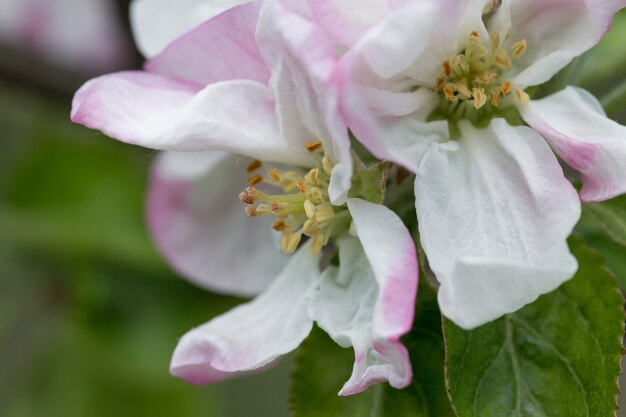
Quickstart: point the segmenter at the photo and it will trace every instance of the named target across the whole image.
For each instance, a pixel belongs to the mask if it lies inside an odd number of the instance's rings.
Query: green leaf
[[[590,203],[582,205],[584,210],[606,233],[612,240],[621,245],[626,246],[626,195],[603,203]]]
[[[414,374],[413,383],[405,389],[397,390],[384,383],[369,388],[366,392],[348,397],[339,397],[337,393],[350,375],[354,358],[353,349],[342,349],[337,345],[321,330],[316,328],[305,342],[298,352],[292,377],[291,402],[293,417],[346,417],[351,416],[392,417],[450,417],[454,415],[451,409],[445,392],[443,376],[444,353],[439,314],[434,291],[425,283],[420,285],[414,329],[402,339],[409,350]]]
[[[447,388],[458,417],[549,416],[613,416],[616,408],[615,398],[618,392],[617,379],[620,373],[620,359],[623,352],[622,341],[624,316],[623,299],[614,278],[604,267],[601,257],[577,242],[572,242],[572,249],[580,264],[579,271],[575,277],[555,291],[541,297],[535,302],[516,312],[472,331],[464,331],[446,319],[445,324]]]

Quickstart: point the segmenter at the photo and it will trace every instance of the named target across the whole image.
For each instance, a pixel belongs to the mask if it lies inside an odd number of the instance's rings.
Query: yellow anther
[[[527,48],[527,44],[525,39],[521,39],[523,40],[517,42],[511,46],[513,56],[516,57],[521,57],[526,52]]]
[[[508,95],[512,90],[513,86],[511,82],[509,81],[505,81],[507,82],[502,83],[500,87],[500,90],[503,95]]]
[[[452,66],[449,60],[445,60],[442,65],[442,71],[445,78],[447,78],[451,76],[453,71],[452,68]]]
[[[315,204],[322,204],[324,200],[323,199],[323,195],[320,189],[316,187],[313,187],[306,192],[306,196],[309,200]]]
[[[250,217],[256,217],[257,214],[253,206],[252,205],[248,205],[247,207],[246,205],[245,211],[246,215],[247,215]]]
[[[469,73],[471,68],[464,55],[454,55],[450,60],[450,62],[453,68],[457,73],[457,74],[462,76]]]
[[[320,141],[309,141],[311,142],[306,142],[305,145],[306,150],[310,152],[314,152],[322,148],[322,142]]]
[[[241,192],[239,195],[239,200],[249,205],[254,203],[254,199],[249,195],[245,192]]]
[[[302,233],[293,233],[290,231],[284,231],[281,240],[281,247],[284,252],[288,254],[295,252],[301,240]]]
[[[311,253],[314,255],[318,255],[321,251],[322,250],[325,243],[325,239],[323,235],[319,234],[312,238],[312,240],[313,240],[311,249]]]
[[[455,91],[456,91],[460,94],[457,96],[463,100],[466,100],[472,97],[472,91],[468,88],[466,84],[462,83],[454,83],[456,84],[452,84]]]
[[[303,193],[306,192],[307,187],[305,182],[301,181],[296,183],[296,187],[299,191]]]
[[[316,210],[315,206],[310,200],[306,200],[303,205],[307,218],[311,219],[315,218],[316,214]]]
[[[256,213],[259,214],[263,214],[270,213],[270,207],[266,204],[259,204],[256,209]]]
[[[331,207],[327,206],[327,207],[318,208],[315,214],[315,220],[319,223],[323,223],[327,221],[332,219],[334,216],[334,211]]]
[[[528,103],[530,99],[530,96],[526,92],[521,89],[517,88],[515,92],[515,96],[517,100],[518,101],[522,104],[524,105]]]
[[[269,171],[268,175],[269,179],[275,182],[279,182],[281,178],[279,174],[278,170],[277,170],[273,168]]]
[[[327,175],[331,175],[333,166],[329,159],[325,156],[324,156],[322,160],[322,167],[324,171]]]
[[[263,182],[263,176],[257,174],[257,175],[252,176],[248,177],[248,179],[247,181],[250,186],[255,185]]]
[[[284,221],[285,220],[280,219],[276,221],[275,221],[272,227],[275,231],[283,231],[288,230],[288,228]]]
[[[482,108],[485,104],[487,100],[487,97],[485,93],[484,88],[474,88],[472,92],[473,92],[474,102],[474,106],[477,110],[478,109]]]
[[[254,161],[250,162],[246,168],[246,171],[249,173],[253,172],[258,169],[262,167],[262,162],[259,160],[252,160]]]
[[[302,233],[310,237],[312,237],[316,234],[320,232],[317,222],[313,219],[309,219],[303,224],[302,229]]]
[[[492,89],[490,95],[491,93],[491,102],[492,106],[497,107],[499,106],[500,101],[501,97],[501,93],[500,90],[496,89]]]
[[[307,173],[305,177],[305,181],[309,184],[314,185],[318,185],[319,183],[319,171],[317,168],[313,168],[315,169],[312,169]]]
[[[444,94],[449,101],[455,103],[458,99],[458,97],[454,94],[456,91],[456,87],[452,84],[447,84],[444,88],[443,90]]]
[[[438,78],[435,85],[433,89],[435,93],[438,93],[441,89],[445,83],[445,80],[442,78]]]
[[[498,74],[494,72],[490,71],[485,71],[474,78],[473,83],[476,84],[483,86],[487,86],[491,84],[495,81],[498,76]]]

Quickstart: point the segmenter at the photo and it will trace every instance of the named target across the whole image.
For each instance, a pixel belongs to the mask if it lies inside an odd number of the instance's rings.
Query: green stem
[[[619,85],[604,96],[602,97],[601,102],[605,110],[610,117],[615,117],[619,113],[626,109],[626,80]]]

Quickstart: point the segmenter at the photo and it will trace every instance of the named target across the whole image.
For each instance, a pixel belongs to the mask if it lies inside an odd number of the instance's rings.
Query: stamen
[[[290,231],[285,231],[281,238],[281,247],[284,252],[288,254],[292,254],[297,248],[301,240],[301,233],[293,233]]]
[[[447,84],[443,91],[445,96],[449,101],[453,103],[457,101],[458,97],[454,94],[456,90],[456,87],[452,84]]]
[[[529,94],[522,90],[518,88],[517,88],[515,92],[515,96],[518,101],[522,104],[524,105],[528,103],[530,99],[530,98]]]
[[[325,243],[325,241],[324,236],[318,234],[313,238],[312,249],[312,254],[314,255],[318,255],[321,251]]]
[[[305,143],[305,148],[310,152],[314,152],[322,148],[322,142],[320,141],[311,141]]]
[[[324,171],[327,175],[331,175],[333,166],[329,159],[325,156],[324,156],[322,160],[322,167]]]
[[[315,204],[322,204],[323,202],[323,197],[322,193],[320,189],[316,187],[312,188],[306,192],[306,196],[309,200]]]
[[[437,93],[439,92],[445,83],[445,80],[442,78],[438,78],[434,87],[434,92]]]
[[[525,54],[525,53],[527,49],[527,44],[525,39],[521,39],[523,40],[517,42],[511,46],[513,56],[516,57],[520,57]]]
[[[297,187],[299,191],[303,193],[306,192],[306,187],[307,189],[305,182],[301,181],[297,183],[296,182],[296,187]]]
[[[313,185],[318,185],[319,183],[319,169],[315,168],[309,171],[305,177],[306,182]]]
[[[247,165],[246,171],[249,173],[253,172],[258,169],[262,167],[262,162],[259,160],[254,160]]]
[[[484,91],[484,88],[474,88],[473,91],[474,102],[474,106],[477,110],[478,109],[482,108],[486,103],[487,99],[487,97]]]
[[[505,81],[507,82],[502,83],[500,89],[501,93],[504,95],[508,95],[512,90],[513,86],[511,82],[509,81]]]
[[[270,213],[270,208],[268,205],[264,204],[259,204],[256,208],[256,213],[259,214],[263,214]]]
[[[315,220],[320,223],[323,223],[333,218],[334,216],[334,210],[330,207],[324,207],[317,210],[315,214]]]
[[[288,229],[288,228],[285,223],[284,220],[280,219],[275,222],[274,223],[272,227],[275,231],[284,231]]]
[[[257,215],[257,214],[253,206],[252,205],[248,205],[247,207],[246,205],[245,211],[246,215],[250,217],[256,217]]]
[[[451,76],[452,74],[452,67],[449,60],[445,60],[442,65],[442,71],[445,78],[447,78]]]
[[[504,71],[511,69],[512,65],[512,60],[508,53],[505,49],[501,47],[497,50],[495,66]]]
[[[455,90],[459,93],[459,97],[463,100],[466,100],[472,97],[472,92],[467,86],[465,83],[459,83],[455,84],[451,84],[453,85]]]
[[[239,194],[239,199],[246,204],[248,204],[250,205],[254,203],[254,199],[251,196],[244,192],[243,192]]]
[[[281,178],[277,170],[273,168],[269,171],[268,176],[271,180],[275,182],[279,182]]]
[[[256,174],[258,175],[250,176],[247,181],[250,186],[255,185],[263,182],[263,176]]]
[[[306,215],[308,219],[312,219],[315,218],[316,213],[316,209],[314,205],[310,200],[306,200],[304,203],[304,208]]]
[[[501,97],[501,93],[500,90],[494,89],[492,90],[491,91],[491,102],[492,106],[497,107],[499,106],[500,101]]]

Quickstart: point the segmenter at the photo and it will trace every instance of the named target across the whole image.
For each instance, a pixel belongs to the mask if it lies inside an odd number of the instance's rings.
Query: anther
[[[284,207],[283,205],[279,203],[274,202],[269,205],[271,211],[276,214],[277,213],[283,209]]]
[[[449,60],[445,60],[442,65],[442,71],[445,78],[447,78],[451,76],[452,74],[452,67]]]
[[[255,198],[258,194],[258,190],[253,187],[247,187],[244,192],[249,196],[252,198]]]
[[[332,164],[329,159],[325,156],[324,156],[322,160],[322,167],[325,173],[329,175],[333,174],[332,173],[332,168],[333,168]]]
[[[250,217],[256,217],[257,215],[257,213],[252,205],[248,205],[247,207],[246,205],[245,211],[246,215]]]
[[[288,228],[287,227],[285,223],[282,219],[278,219],[280,220],[275,221],[272,227],[275,231],[284,231]]]
[[[438,78],[435,85],[433,89],[435,93],[438,93],[441,89],[445,83],[445,80],[442,78]]]
[[[253,160],[253,161],[249,163],[246,169],[247,172],[249,173],[253,172],[258,169],[262,167],[262,162],[259,160]]]
[[[248,181],[247,179],[248,184],[252,186],[263,182],[263,178],[262,176],[257,174],[257,175],[252,176],[248,177]]]
[[[254,203],[254,199],[245,192],[241,192],[239,195],[239,198],[242,202],[247,204],[250,205]]]
[[[484,88],[474,88],[473,91],[474,102],[474,106],[477,110],[478,109],[482,108],[485,104],[487,100],[487,97],[484,91]]]
[[[530,99],[530,96],[524,91],[518,88],[517,88],[515,92],[515,96],[518,101],[522,104],[524,105],[528,103]]]
[[[443,90],[444,94],[449,101],[453,103],[457,101],[458,97],[454,94],[456,90],[455,86],[451,84],[447,84]]]
[[[521,57],[526,52],[527,48],[527,44],[525,39],[521,39],[523,40],[517,42],[511,46],[513,56],[516,57]]]
[[[464,82],[459,83],[453,84],[453,88],[459,93],[459,97],[463,100],[466,100],[472,97],[472,92],[467,86]]]
[[[313,185],[318,185],[319,174],[319,170],[317,168],[313,168],[315,169],[312,169],[306,174],[305,179],[306,182]]]
[[[323,223],[333,218],[334,216],[334,210],[330,207],[328,207],[318,208],[315,214],[315,220],[319,223]]]
[[[310,237],[314,237],[312,236],[320,232],[317,222],[313,219],[309,219],[303,224],[302,228],[302,232],[306,235]]]
[[[304,182],[301,181],[296,183],[296,187],[299,191],[303,193],[306,192],[307,187],[306,186],[305,182]]]
[[[276,169],[272,168],[268,173],[268,175],[269,179],[275,182],[279,182],[281,178],[279,173]]]
[[[316,214],[316,210],[315,206],[310,200],[306,200],[303,205],[307,218],[311,219],[315,218]]]
[[[319,234],[314,237],[313,238],[313,242],[311,248],[311,253],[314,255],[318,255],[321,251],[324,245],[324,236],[320,234]]]
[[[500,90],[496,89],[492,89],[494,90],[491,90],[491,102],[492,106],[497,107],[499,106],[500,101],[501,97],[501,93]]]
[[[312,203],[317,204],[322,204],[323,202],[323,197],[322,193],[320,189],[316,187],[313,187],[306,192],[306,196]]]
[[[311,142],[306,142],[305,145],[306,150],[310,152],[314,152],[318,150],[322,147],[322,142],[320,141],[309,141]]]
[[[281,247],[284,252],[288,254],[294,253],[300,243],[301,237],[301,233],[292,233],[287,231],[282,234],[281,240]]]
[[[512,90],[513,86],[511,82],[509,81],[505,81],[507,82],[502,83],[500,87],[500,90],[503,95],[508,95]]]
[[[270,209],[268,205],[264,204],[259,204],[256,209],[256,213],[259,214],[265,214],[270,212]]]

